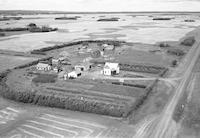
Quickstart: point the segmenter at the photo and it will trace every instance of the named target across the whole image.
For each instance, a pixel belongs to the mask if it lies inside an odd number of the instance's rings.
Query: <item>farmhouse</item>
[[[73,72],[69,72],[67,75],[70,80],[71,79],[74,79],[78,77],[79,76],[81,76],[81,72],[79,71],[71,71]],[[66,76],[66,75],[64,75],[64,79]]]
[[[36,66],[37,71],[38,70],[47,71],[51,70],[51,66],[49,64],[43,63],[38,63]]]
[[[112,63],[106,62],[103,69],[103,74],[107,76],[109,76],[119,74],[119,69],[120,71],[119,67],[119,64],[117,63]]]

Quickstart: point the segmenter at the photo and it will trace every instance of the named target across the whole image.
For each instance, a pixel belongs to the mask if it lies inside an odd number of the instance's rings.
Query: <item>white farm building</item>
[[[81,72],[79,71],[71,71],[73,72],[70,72],[67,74],[68,78],[69,78],[72,79],[70,78],[74,79],[78,77],[79,76],[81,76]],[[64,76],[64,80],[66,77],[67,76]]]
[[[119,63],[114,63],[106,62],[103,69],[103,74],[107,76],[109,76],[119,74],[120,68],[119,67]]]
[[[47,71],[51,70],[51,66],[49,64],[45,63],[39,63],[36,65],[36,69],[39,70],[43,71]]]

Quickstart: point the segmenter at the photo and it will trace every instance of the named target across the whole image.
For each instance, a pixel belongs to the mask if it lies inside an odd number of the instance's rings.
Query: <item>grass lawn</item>
[[[105,84],[99,83],[101,84],[97,84],[93,86],[90,90],[92,90],[102,92],[115,94],[120,95],[135,97],[139,97],[140,95],[144,94],[144,89],[137,88],[131,87],[121,86],[110,84]]]
[[[117,53],[115,56],[115,60],[121,63],[138,63],[153,65],[164,66],[168,66],[170,65],[172,60],[173,60],[173,57],[167,56],[166,54],[162,53],[154,53],[138,50],[130,48],[126,48],[128,49],[124,49],[119,55]]]
[[[188,102],[183,113],[183,118],[181,122],[182,125],[179,133],[179,137],[190,138],[188,137],[193,137],[197,138],[200,137],[200,104],[200,84],[199,86],[200,78],[200,73],[196,73],[195,76],[195,81],[193,83],[195,84],[192,84],[193,86],[191,90],[192,90],[192,94],[190,99],[188,99]]]

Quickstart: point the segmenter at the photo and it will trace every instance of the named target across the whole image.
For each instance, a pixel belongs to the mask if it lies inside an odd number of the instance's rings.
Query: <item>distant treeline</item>
[[[161,17],[157,17],[159,18],[153,18],[153,20],[170,20],[174,18],[169,18],[165,17],[167,18]]]
[[[99,19],[96,21],[119,21],[119,18],[115,17],[111,18],[105,18]]]
[[[19,31],[26,31],[30,30],[26,27],[19,27],[15,28],[0,28],[0,32],[6,32]]]
[[[2,17],[1,19],[0,17],[0,21],[4,21],[13,20],[19,20],[23,18],[21,17]]]

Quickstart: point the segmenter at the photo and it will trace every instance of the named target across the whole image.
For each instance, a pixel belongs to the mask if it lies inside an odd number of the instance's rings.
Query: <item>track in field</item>
[[[31,137],[38,138],[61,138],[72,137],[77,138],[82,137],[80,138],[97,137],[95,138],[101,137],[102,133],[108,129],[104,126],[90,122],[88,122],[76,119],[71,119],[64,117],[47,114],[46,114],[39,116],[32,120],[26,120],[26,122],[25,123],[20,125],[13,131],[11,133],[8,137],[11,138],[27,138]]]
[[[12,121],[16,119],[19,115],[20,114],[23,112],[14,108],[8,107],[7,108],[1,109],[0,112],[0,126],[6,124],[10,121]]]

